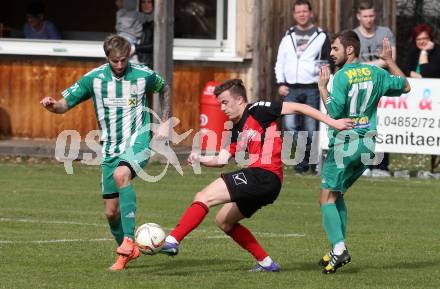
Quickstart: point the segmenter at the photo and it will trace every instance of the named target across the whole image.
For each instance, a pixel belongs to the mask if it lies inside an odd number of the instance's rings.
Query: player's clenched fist
[[[50,106],[53,106],[56,102],[56,100],[52,97],[47,97],[43,98],[40,102],[41,105],[42,103],[42,106],[46,108]]]
[[[69,109],[67,105],[67,103],[65,99],[56,100],[52,97],[49,96],[44,98],[39,103],[46,109],[51,112],[61,114],[65,112]]]

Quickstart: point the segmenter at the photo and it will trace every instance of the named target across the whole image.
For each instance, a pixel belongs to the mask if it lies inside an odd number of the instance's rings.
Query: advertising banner
[[[378,105],[377,120],[377,128],[378,134],[376,140],[376,152],[383,152],[413,154],[419,154],[440,155],[440,79],[414,79],[410,78],[409,81],[412,88],[410,92],[399,97],[382,97]],[[326,125],[321,124],[320,133],[320,145],[321,149],[328,149],[328,144],[327,129]],[[325,106],[321,103],[322,110],[325,111]]]

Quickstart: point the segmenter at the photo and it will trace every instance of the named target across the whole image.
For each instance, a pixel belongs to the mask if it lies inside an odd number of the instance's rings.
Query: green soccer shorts
[[[343,193],[347,191],[351,186],[363,173],[371,163],[374,158],[374,150],[375,138],[369,138],[344,136],[340,137],[337,137],[332,137],[330,140],[328,153],[323,165],[321,176],[321,188]]]
[[[123,154],[116,156],[112,157],[108,157],[104,159],[101,165],[101,190],[103,198],[106,199],[118,197],[118,189],[113,178],[113,174],[118,166],[124,165],[130,168],[133,178],[142,170],[147,163],[149,159],[151,152],[149,146],[149,140],[142,142],[136,142],[134,146],[127,149]]]

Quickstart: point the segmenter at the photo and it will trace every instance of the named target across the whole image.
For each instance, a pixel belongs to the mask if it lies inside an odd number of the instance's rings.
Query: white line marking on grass
[[[23,241],[18,241],[4,240],[0,240],[0,244],[24,244],[22,243],[31,244],[46,244],[59,243],[88,242],[97,242],[110,241],[114,241],[114,239],[106,238],[99,238],[95,239],[69,239],[49,240],[43,240]]]
[[[263,237],[305,237],[305,234],[303,233],[289,233],[285,234],[277,233],[262,233],[256,232],[256,235]]]
[[[108,226],[105,224],[91,223],[87,223],[68,221],[52,221],[31,219],[17,218],[0,218],[0,222],[21,222],[28,223],[51,224],[59,224],[87,226],[104,227]],[[88,242],[109,241],[114,239],[63,239],[59,240],[48,240],[26,241],[14,241],[0,240],[0,244],[21,243],[34,243],[38,244],[51,243],[83,242]],[[260,232],[252,232],[257,236],[263,238],[282,238],[301,237],[305,237],[305,234],[301,233],[290,233],[284,234],[280,233]],[[202,229],[196,229],[195,232],[202,233],[218,233],[222,235],[203,236],[199,237],[199,236],[193,238],[212,239],[216,239],[229,238],[229,236],[225,235],[220,231],[210,231]],[[174,228],[163,228],[167,231],[170,231]]]
[[[9,240],[0,240],[0,245],[3,244],[45,244],[68,243],[91,242],[101,242],[114,241],[114,239],[108,238],[97,238],[93,239],[67,239],[45,240],[37,240],[25,241],[19,240],[15,241]],[[296,237],[304,237],[306,234],[286,234],[264,233],[256,233],[257,236],[263,238],[271,238],[275,237],[279,238],[279,237],[283,238]],[[188,236],[187,239],[227,239],[231,237],[224,235],[209,235],[207,236],[198,236],[196,237]]]
[[[12,218],[0,218],[1,223],[2,222],[19,222],[30,223],[49,224],[62,224],[73,225],[90,226],[103,227],[107,227],[107,225],[94,223],[87,223],[68,221],[50,221],[42,220],[26,219],[22,219],[16,218],[18,219]]]

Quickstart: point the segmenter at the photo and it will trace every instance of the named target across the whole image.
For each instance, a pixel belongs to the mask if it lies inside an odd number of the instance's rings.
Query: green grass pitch
[[[243,224],[250,228],[268,252],[282,267],[281,273],[250,273],[246,271],[255,264],[251,256],[222,234],[215,226],[214,219],[217,208],[213,209],[199,228],[182,243],[180,254],[175,259],[163,255],[142,256],[124,272],[110,272],[106,270],[115,259],[115,244],[107,227],[99,187],[99,167],[74,165],[74,175],[67,175],[62,165],[46,162],[36,164],[1,161],[0,167],[0,288],[103,288],[107,289],[166,288],[323,288],[440,288],[440,184],[439,180],[361,179],[347,192],[348,222],[347,243],[353,261],[334,275],[323,275],[316,262],[329,249],[322,227],[318,199],[319,178],[310,176],[298,177],[285,170],[286,177],[280,197],[273,205],[266,207]],[[149,183],[136,179],[135,186],[138,198],[138,225],[145,222],[157,222],[169,231],[176,223],[196,192],[219,175],[220,170],[202,168],[202,175],[195,175],[190,168],[186,168],[182,177],[171,167],[161,182]],[[164,167],[157,164],[146,167],[150,174],[159,173]],[[228,170],[236,169],[229,165]]]

